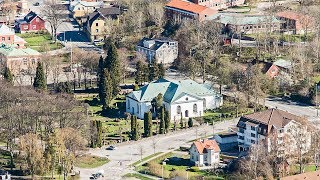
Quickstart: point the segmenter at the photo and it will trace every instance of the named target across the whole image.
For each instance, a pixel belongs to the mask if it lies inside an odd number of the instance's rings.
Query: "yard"
[[[51,36],[49,33],[30,33],[22,34],[16,33],[16,35],[22,38],[27,42],[26,46],[35,50],[42,52],[54,50],[62,48],[62,45],[59,43],[52,43]]]
[[[109,162],[109,160],[107,158],[99,157],[88,155],[83,155],[78,157],[77,157],[75,161],[75,165],[76,167],[85,168],[94,168],[99,167]]]
[[[176,152],[172,152],[164,155],[153,160],[147,163],[140,166],[136,167],[136,171],[147,174],[155,176],[160,177],[169,178],[179,177],[183,178],[196,179],[202,177],[206,179],[208,178],[211,179],[222,179],[224,178],[215,176],[207,171],[203,171],[201,170],[197,167],[192,166],[191,162],[189,160],[189,155]],[[163,165],[164,160],[165,164]]]

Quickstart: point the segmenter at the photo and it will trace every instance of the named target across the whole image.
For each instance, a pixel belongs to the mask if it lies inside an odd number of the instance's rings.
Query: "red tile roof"
[[[194,144],[196,148],[200,155],[201,154],[206,153],[206,152],[208,149],[213,150],[216,152],[219,152],[220,150],[220,149],[216,141],[214,140],[199,140],[192,143]]]
[[[207,7],[201,5],[195,4],[191,2],[187,2],[182,0],[171,0],[170,2],[166,4],[166,6],[174,8],[183,10],[191,12],[196,13],[198,14],[207,9]]]
[[[285,11],[277,13],[278,18],[279,17],[281,17],[294,20],[296,21],[297,30],[304,29],[302,28],[306,27],[310,28],[314,26],[314,18],[310,16],[295,12],[291,11]]]

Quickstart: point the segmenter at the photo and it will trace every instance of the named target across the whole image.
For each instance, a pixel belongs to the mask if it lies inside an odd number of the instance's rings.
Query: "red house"
[[[15,27],[17,31],[21,33],[32,32],[42,31],[45,30],[45,21],[35,13],[31,11],[22,19],[16,21],[16,25]]]

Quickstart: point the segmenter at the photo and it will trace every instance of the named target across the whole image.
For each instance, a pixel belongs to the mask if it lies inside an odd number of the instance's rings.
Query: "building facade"
[[[26,73],[29,74],[35,74],[35,71],[37,64],[41,57],[41,55],[38,51],[28,48],[18,48],[14,47],[11,45],[6,45],[2,44],[0,47],[0,66],[4,66],[9,68],[11,71],[13,75],[17,75]]]
[[[243,33],[246,34],[252,34],[266,32],[280,32],[282,21],[281,21],[274,17],[261,15],[242,15],[244,16],[238,15],[237,16],[230,14],[219,14],[219,15],[212,17],[212,19],[211,20],[219,24],[220,24],[223,29],[224,32],[231,32],[235,34]]]
[[[310,16],[304,15],[301,13],[294,12],[290,11],[284,11],[276,14],[277,18],[282,21],[284,22],[281,27],[281,30],[286,33],[289,34],[303,34],[314,31],[315,22],[314,18]]]
[[[156,39],[144,38],[140,41],[139,42],[137,46],[136,45],[137,52],[145,55],[149,63],[151,63],[154,59],[157,63],[161,63],[165,64],[174,62],[175,58],[176,60],[178,56],[178,42],[167,39]]]
[[[16,36],[14,30],[10,28],[6,25],[4,24],[0,24],[0,44],[13,45],[17,48],[25,48],[26,41],[18,36]]]
[[[16,20],[15,27],[16,31],[22,33],[31,32],[35,32],[42,31],[46,30],[45,25],[45,21],[35,13],[31,11],[24,17],[24,18],[20,20]]]
[[[189,150],[190,154],[190,161],[196,165],[197,166],[214,166],[219,164],[220,160],[220,153],[221,151],[216,141],[214,140],[208,140],[200,139],[200,140],[193,142]]]
[[[208,7],[200,5],[194,3],[181,0],[171,0],[170,2],[166,4],[165,9],[165,11],[167,18],[172,20],[176,22],[180,22],[184,20],[190,20],[203,21],[212,16],[218,13],[217,12],[217,11]]]
[[[165,79],[160,79],[142,87],[137,91],[133,91],[126,96],[126,112],[130,113],[137,116],[138,118],[143,119],[145,112],[153,111],[152,102],[154,98],[160,94],[162,94],[163,98],[163,104],[165,109],[169,111],[171,121],[176,121],[187,118],[192,117],[199,117],[203,116],[205,110],[210,109],[214,109],[220,107],[223,103],[223,99],[221,95],[217,93],[210,87],[204,84],[199,84],[194,81],[190,80],[180,80],[180,81]]]
[[[189,0],[192,2],[196,4],[197,4],[208,7],[212,9],[218,10],[225,9],[226,9],[233,6],[239,6],[244,4],[244,0]]]
[[[115,7],[107,7],[109,8],[104,8],[98,9],[96,10],[87,17],[87,20],[84,25],[84,29],[87,35],[92,42],[97,40],[101,41],[103,40],[109,35],[107,30],[113,26],[118,22],[118,17],[120,14],[120,9]]]
[[[302,118],[281,110],[272,108],[264,111],[244,116],[241,117],[237,125],[238,129],[237,136],[238,134],[238,140],[239,151],[249,149],[253,145],[261,143],[265,146],[268,152],[273,151],[277,151],[279,156],[283,156],[287,154],[292,154],[296,153],[298,149],[301,149],[302,153],[306,153],[310,149],[311,143],[311,135],[309,131],[308,133],[307,121]]]
[[[77,19],[84,17],[86,17],[97,9],[105,7],[104,6],[104,2],[102,1],[97,1],[99,2],[93,1],[72,1],[74,2],[70,2],[69,10],[73,13],[73,17]]]

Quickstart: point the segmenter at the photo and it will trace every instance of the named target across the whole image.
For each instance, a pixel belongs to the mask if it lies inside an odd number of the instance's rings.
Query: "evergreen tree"
[[[183,120],[182,113],[181,113],[180,126],[180,127],[182,130],[184,125]]]
[[[111,78],[110,72],[106,69],[105,69],[104,73],[105,81],[104,85],[105,83],[106,101],[105,101],[108,108],[113,98],[113,91],[114,93],[113,88],[114,88],[112,79]]]
[[[13,84],[13,76],[9,68],[7,67],[5,67],[3,77],[4,75],[4,79],[8,82],[12,84]]]
[[[72,91],[72,86],[70,82],[59,82],[56,88],[55,89],[56,92],[59,93],[66,93],[70,94]]]
[[[111,80],[112,78],[112,83],[113,89],[112,87],[113,97],[114,97],[119,93],[120,89],[119,85],[120,85],[121,78],[120,61],[119,61],[117,49],[113,42],[111,41],[108,48],[107,56],[105,60],[105,66],[108,70],[110,72]]]
[[[136,84],[132,85],[134,86],[133,90],[136,91],[140,89],[138,85]]]
[[[98,147],[102,147],[103,143],[102,145],[102,122],[101,121],[97,121],[96,123],[97,129],[97,145]]]
[[[35,76],[33,85],[35,89],[42,90],[46,90],[47,88],[46,80],[44,72],[43,66],[41,62],[38,62],[38,64],[36,70],[36,78]]]
[[[134,115],[132,115],[131,118],[131,139],[134,140],[138,140],[139,136],[138,137],[138,132],[137,125],[138,127],[137,122],[137,117]]]
[[[135,82],[137,85],[141,85],[143,81],[143,66],[141,61],[138,61],[136,64],[136,69],[135,78]]]
[[[148,74],[149,80],[148,78],[149,82],[156,80],[158,76],[158,64],[157,66],[156,61],[153,61],[153,63],[149,63],[149,76]]]
[[[143,74],[143,83],[146,82],[150,81],[149,80],[149,71],[148,64],[142,64]]]
[[[158,65],[158,79],[164,78],[165,74],[165,69],[163,64],[161,63],[159,64]]]
[[[165,134],[165,110],[163,109],[166,109],[162,106],[161,105],[160,111],[159,115],[160,113],[160,124],[159,133],[161,134]]]
[[[99,94],[100,102],[102,105],[104,111],[108,106],[107,101],[107,81],[105,75],[106,75],[105,70],[106,69],[102,69],[100,78],[99,79]]]
[[[188,128],[193,127],[193,122],[192,118],[189,118],[188,123],[188,127],[190,127]]]
[[[99,60],[97,74],[97,84],[99,91],[98,91],[101,104],[103,102],[102,98],[103,96],[102,92],[103,93],[104,74],[103,70],[104,68],[104,61],[102,55]]]
[[[152,135],[152,115],[150,111],[148,113],[147,111],[144,115],[144,136],[147,137],[151,137]]]
[[[91,136],[91,142],[90,147],[92,148],[96,148],[97,142],[97,135],[95,136],[94,134],[96,133],[92,133]],[[91,126],[92,130],[95,131],[96,131],[96,122],[97,121],[93,120]]]
[[[169,111],[165,111],[165,132],[168,133],[169,132],[170,124],[170,112]]]

